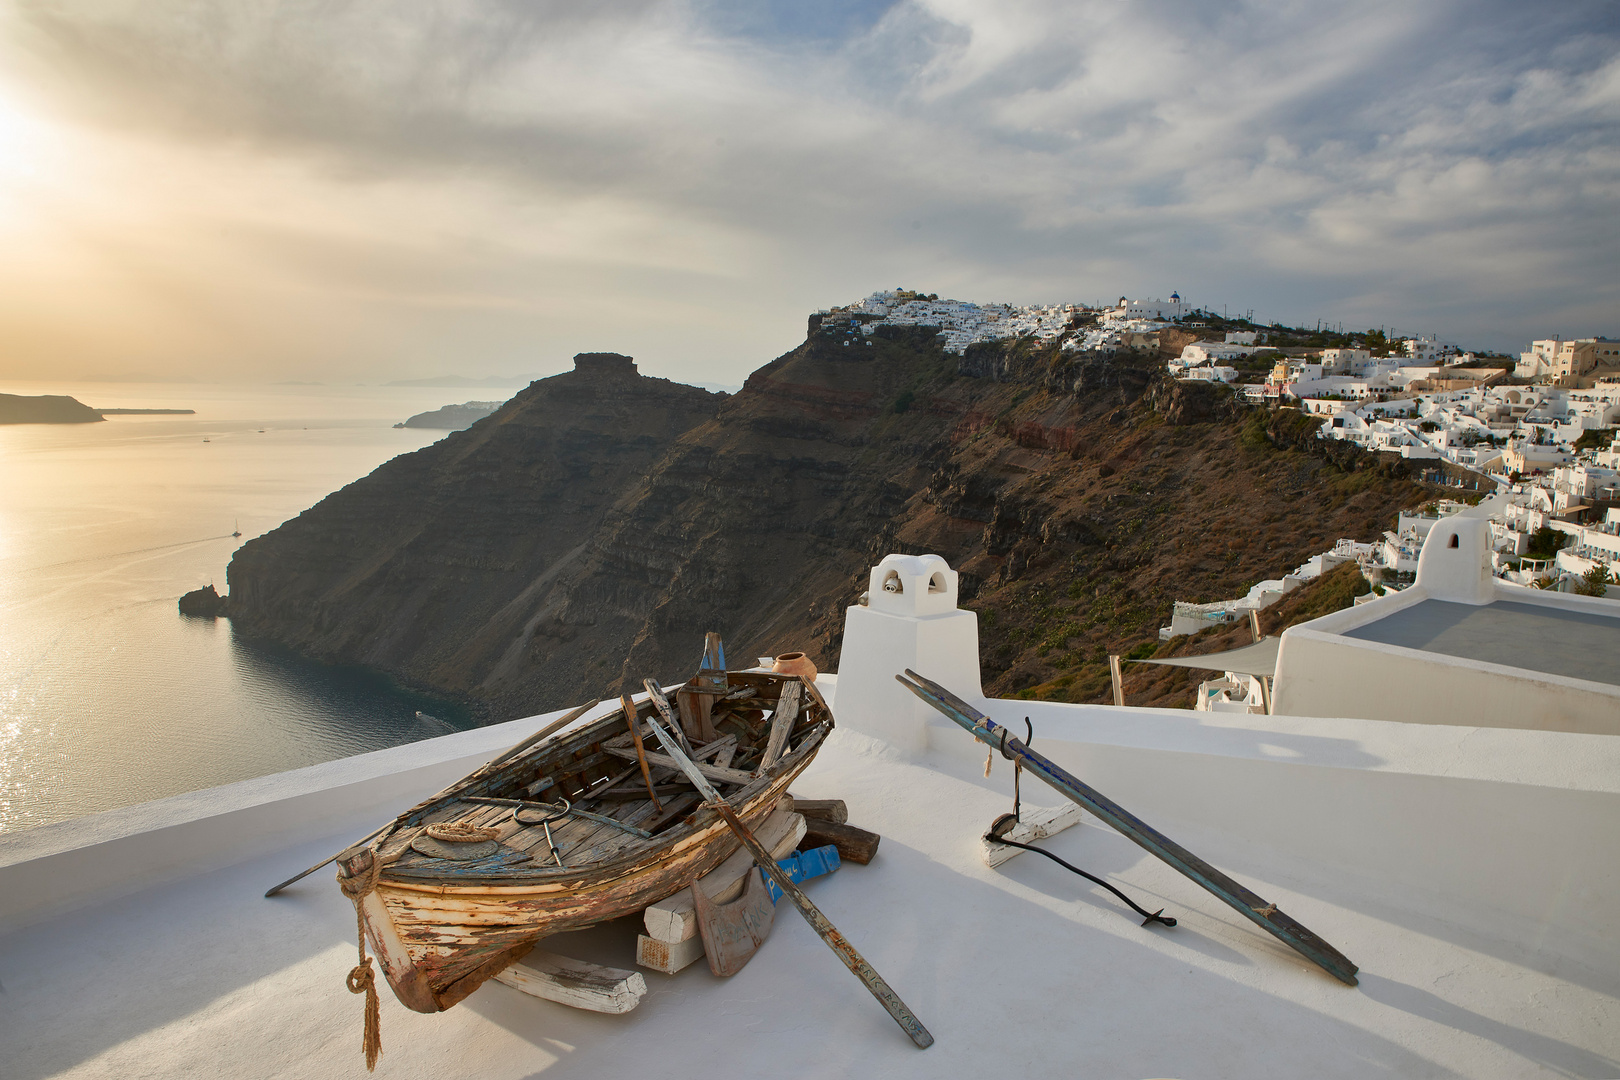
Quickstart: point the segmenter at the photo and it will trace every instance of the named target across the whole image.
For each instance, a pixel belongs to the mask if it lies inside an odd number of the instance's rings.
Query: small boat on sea
[[[543,937],[632,914],[681,890],[729,857],[740,843],[670,756],[660,753],[648,717],[686,747],[700,770],[751,829],[764,821],[816,754],[834,725],[831,713],[808,678],[756,670],[726,671],[718,637],[710,634],[700,672],[667,699],[656,684],[599,719],[547,736],[545,730],[411,810],[338,857],[339,884],[354,903],[364,933],[399,1001],[420,1013],[446,1010],[523,956]]]

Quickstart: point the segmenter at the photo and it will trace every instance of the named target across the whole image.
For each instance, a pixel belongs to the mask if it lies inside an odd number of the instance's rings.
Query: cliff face
[[[243,545],[228,567],[229,613],[242,633],[278,640],[319,658],[365,664],[393,672],[422,685],[482,698],[510,677],[506,655],[566,607],[549,587],[591,559],[593,542],[616,503],[632,494],[683,433],[714,418],[721,395],[638,375],[628,357],[581,356],[576,371],[534,383],[490,417],[427,448],[392,460],[267,535]]]
[[[732,398],[637,375],[626,357],[581,356],[578,371],[535,383],[493,416],[422,451],[396,459],[240,551],[230,567],[230,612],[241,632],[274,638],[319,657],[378,666],[415,683],[485,701],[495,716],[511,716],[690,672],[706,630],[718,630],[739,658],[803,647],[821,667],[836,667],[844,609],[863,591],[867,569],[888,551],[938,552],[964,572],[964,602],[980,611],[986,688],[1088,701],[1106,693],[1106,655],[1152,639],[1174,600],[1234,596],[1348,535],[1368,540],[1421,494],[1397,469],[1366,459],[1340,463],[1274,443],[1225,392],[1164,381],[1157,356],[1078,357],[1020,342],[945,355],[931,330],[884,328],[855,348],[814,326],[804,345],[758,370]]]

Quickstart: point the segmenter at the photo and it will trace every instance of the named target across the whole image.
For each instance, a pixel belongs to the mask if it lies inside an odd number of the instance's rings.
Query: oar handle
[[[777,864],[771,855],[746,827],[726,802],[710,803],[781,891],[789,897],[812,928],[820,936],[919,1048],[926,1048],[934,1044],[934,1037],[892,988]]]
[[[792,901],[809,924],[860,980],[919,1048],[926,1048],[934,1043],[933,1036],[886,982],[778,866],[775,860],[687,756],[664,731],[662,725],[649,716],[649,726],[669,757],[678,764],[760,866]],[[659,700],[661,695],[653,694],[654,705],[667,723],[674,724],[666,703]]]

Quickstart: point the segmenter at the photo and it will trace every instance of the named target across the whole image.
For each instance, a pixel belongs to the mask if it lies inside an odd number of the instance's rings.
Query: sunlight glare
[[[52,193],[69,173],[65,168],[65,147],[58,129],[24,107],[0,83],[0,227],[11,229],[24,228],[36,223],[38,199]]]
[[[49,141],[45,126],[27,113],[0,86],[0,177],[18,177],[31,178],[38,175]]]

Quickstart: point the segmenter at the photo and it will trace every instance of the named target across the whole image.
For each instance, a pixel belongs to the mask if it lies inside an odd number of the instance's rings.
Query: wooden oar
[[[809,924],[860,980],[919,1048],[931,1046],[935,1040],[929,1031],[873,968],[779,867],[769,851],[763,846],[676,743],[650,715],[648,724],[670,758],[678,764],[762,869],[793,902]],[[655,705],[663,705],[658,710],[665,720],[672,723],[666,703],[659,703],[655,697]]]
[[[597,705],[600,701],[595,700],[578,708],[515,745],[474,773],[474,777],[487,773],[519,753],[573,722]],[[426,804],[419,805],[374,830],[355,844],[351,845],[268,890],[264,895],[268,898],[331,863],[346,851],[365,844],[388,829],[402,818]]]
[[[629,695],[621,695],[621,706],[625,714],[649,797],[654,805],[655,811],[662,813],[662,806],[652,781],[638,722],[637,709]]]
[[[1157,857],[1198,884],[1336,978],[1349,985],[1357,985],[1357,966],[1324,940],[1268,902],[1145,823],[1029,747],[941,685],[906,668],[905,676],[896,676],[897,681],[981,741],[1008,757]]]

